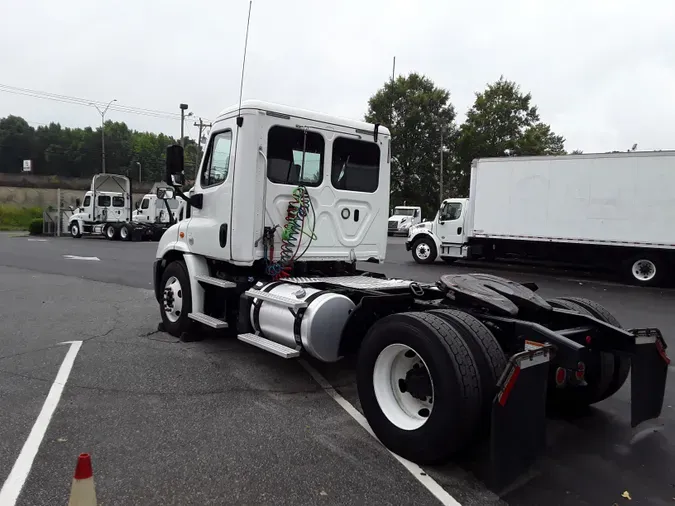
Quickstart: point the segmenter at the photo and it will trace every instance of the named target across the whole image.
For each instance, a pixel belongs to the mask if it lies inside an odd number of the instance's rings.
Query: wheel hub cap
[[[400,344],[392,344],[383,349],[376,360],[373,372],[373,387],[378,404],[383,413],[391,423],[404,430],[416,430],[425,424],[432,412],[434,392],[433,381],[426,365],[421,357],[412,349],[406,345]]]
[[[163,308],[168,319],[172,322],[176,322],[182,314],[182,291],[180,283],[176,277],[171,277],[166,284],[163,293]]]
[[[656,268],[655,264],[651,261],[646,259],[642,259],[635,262],[632,267],[632,271],[635,278],[641,281],[649,281],[653,279],[656,274]]]

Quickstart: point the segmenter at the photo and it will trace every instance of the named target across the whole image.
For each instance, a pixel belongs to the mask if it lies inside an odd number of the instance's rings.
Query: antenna
[[[247,49],[250,19],[252,4],[252,0],[250,0],[245,39],[244,53],[243,58],[241,76],[240,89],[239,102],[237,122],[238,127],[241,127],[243,123],[243,119],[241,116],[241,107],[243,92],[244,73],[245,67]]]

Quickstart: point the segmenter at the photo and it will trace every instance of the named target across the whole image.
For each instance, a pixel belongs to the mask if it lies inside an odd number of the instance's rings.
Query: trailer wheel
[[[433,240],[429,237],[421,237],[415,241],[412,247],[412,254],[415,261],[420,264],[429,264],[435,262],[437,255],[437,249]]]
[[[549,399],[554,407],[567,408],[576,408],[596,403],[606,398],[605,394],[612,384],[615,373],[615,363],[613,354],[604,352],[598,352],[592,355],[592,362],[586,365],[585,379],[588,385],[583,386],[556,388],[554,380],[550,380]],[[596,317],[593,313],[580,304],[564,298],[554,298],[547,301],[551,306],[572,311],[591,316]],[[551,377],[555,376],[555,369],[551,367]]]
[[[481,404],[481,390],[477,366],[468,346],[452,326],[437,316],[427,313],[411,312],[390,315],[378,320],[370,329],[361,345],[357,365],[357,387],[364,414],[375,434],[385,446],[402,457],[420,463],[441,463],[469,443],[479,415]]]
[[[162,294],[162,299],[160,303],[161,309],[161,315],[165,330],[170,334],[176,337],[180,337],[183,332],[187,332],[191,326],[191,320],[187,317],[191,310],[191,290],[186,265],[181,261],[175,261],[170,263],[164,271],[161,282]]]
[[[131,230],[128,224],[124,224],[120,229],[119,233],[121,241],[127,241],[131,240]]]
[[[630,258],[623,263],[624,274],[632,284],[640,286],[659,286],[668,276],[668,264],[660,255],[646,252]]]
[[[497,383],[506,367],[507,359],[505,354],[496,338],[484,324],[472,315],[459,310],[441,309],[427,312],[443,319],[453,327],[461,336],[470,349],[478,369],[482,393],[482,414],[479,422],[484,428],[488,427],[493,398],[497,391]]]
[[[117,231],[115,227],[110,224],[105,227],[104,233],[107,239],[110,240],[115,240],[117,237]]]
[[[82,235],[78,222],[74,221],[75,222],[71,223],[70,228],[71,237],[76,238],[80,238]]]
[[[630,372],[631,366],[630,358],[626,356],[614,355],[614,374],[609,386],[603,395],[603,399],[610,397],[620,389],[626,381]],[[600,320],[619,328],[623,328],[619,321],[604,307],[594,301],[588,299],[575,297],[563,297],[562,300],[570,301],[583,307],[595,317]]]

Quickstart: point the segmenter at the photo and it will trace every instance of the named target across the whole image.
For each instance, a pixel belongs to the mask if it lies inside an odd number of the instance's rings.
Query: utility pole
[[[140,162],[136,162],[136,163],[138,166],[138,171],[139,183],[142,182],[142,166]]]
[[[105,158],[105,140],[104,133],[105,119],[105,115],[108,109],[112,103],[117,101],[116,99],[112,99],[107,105],[103,111],[94,103],[88,103],[95,107],[101,116],[101,133],[102,155],[102,173],[106,173]]]
[[[197,151],[195,157],[195,167],[194,171],[196,176],[198,169],[202,140],[202,135],[203,129],[212,127],[212,123],[203,123],[203,120],[200,116],[199,123],[195,122],[194,126],[198,126],[199,130],[197,141]]]
[[[443,199],[443,153],[444,149],[443,144],[443,134],[445,128],[441,127],[440,134],[440,192],[439,197],[440,199],[439,206],[442,205]]]

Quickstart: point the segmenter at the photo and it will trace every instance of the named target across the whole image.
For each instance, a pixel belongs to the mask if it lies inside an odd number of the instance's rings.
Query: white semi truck
[[[616,393],[632,370],[632,426],[661,414],[668,365],[664,339],[658,329],[626,329],[600,305],[586,299],[570,298],[543,299],[535,293],[536,287],[482,274],[441,276],[436,284],[389,278],[357,269],[357,262],[384,262],[386,250],[391,147],[389,130],[381,126],[258,101],[249,101],[225,110],[215,120],[191,195],[183,194],[183,147],[168,147],[166,180],[187,203],[186,217],[169,228],[159,242],[153,267],[154,287],[161,319],[159,329],[185,340],[198,340],[210,329],[288,360],[307,355],[320,362],[335,362],[348,355],[357,354],[357,386],[363,412],[377,438],[393,452],[421,464],[446,461],[490,428],[492,473],[485,480],[496,490],[517,477],[544,448],[546,403],[568,409],[595,403]]]
[[[657,285],[669,280],[675,265],[675,201],[672,197],[675,186],[675,151],[531,157],[514,157],[477,159],[472,165],[469,198],[451,198],[444,201],[434,220],[411,228],[405,245],[418,263],[429,263],[439,258],[449,263],[459,259],[488,259],[510,257],[531,258],[613,268],[622,272],[627,279],[638,285]]]
[[[76,208],[71,208],[72,214],[69,219],[68,228],[72,238],[79,238],[84,235],[103,236],[110,240],[158,240],[167,228],[176,221],[176,216],[179,211],[178,201],[173,198],[167,198],[166,188],[156,185],[156,193],[145,195],[138,210],[132,212],[132,197],[131,180],[125,176],[105,173],[96,175],[92,178],[91,189],[85,193],[83,201],[76,200]],[[147,202],[147,207],[143,207]]]
[[[408,235],[410,228],[422,222],[421,207],[415,206],[398,206],[394,208],[392,215],[388,219],[388,236],[401,235]]]

